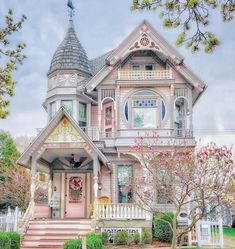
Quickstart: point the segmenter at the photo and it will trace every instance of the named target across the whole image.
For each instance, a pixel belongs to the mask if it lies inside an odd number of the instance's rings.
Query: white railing
[[[149,71],[131,70],[120,70],[119,68],[118,73],[118,80],[147,80],[166,79],[172,79],[172,74],[171,70],[161,70]]]
[[[17,232],[18,230],[18,225],[20,220],[22,216],[22,213],[17,206],[14,211],[9,206],[7,212],[8,213],[4,213],[0,214],[0,232]]]
[[[130,219],[141,219],[146,220],[151,219],[149,212],[140,207],[136,204],[125,204],[119,203],[117,204],[112,203],[108,204],[97,204],[97,213],[98,219],[123,219],[121,220]]]
[[[19,229],[20,233],[25,233],[27,230],[28,225],[31,218],[33,217],[34,205],[32,202],[30,202],[28,207],[21,221],[20,220]]]

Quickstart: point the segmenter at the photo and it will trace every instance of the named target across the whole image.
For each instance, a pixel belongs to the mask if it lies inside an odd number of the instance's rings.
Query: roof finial
[[[72,21],[74,15],[75,9],[74,11],[75,8],[73,4],[72,0],[68,0],[68,1],[67,5],[69,9],[68,9],[70,21]]]

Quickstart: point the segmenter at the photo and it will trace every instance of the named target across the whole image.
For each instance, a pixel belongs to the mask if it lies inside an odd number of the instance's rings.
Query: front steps
[[[91,232],[91,220],[86,220],[80,219],[82,220],[40,220],[30,221],[28,230],[27,231],[23,238],[22,245],[21,249],[25,249],[40,248],[46,249],[50,248],[57,249],[61,249],[65,241],[76,238],[80,236],[84,236],[90,232]]]

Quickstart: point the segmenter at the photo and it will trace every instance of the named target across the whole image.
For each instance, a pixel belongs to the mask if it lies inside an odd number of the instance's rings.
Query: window
[[[72,100],[62,100],[61,102],[61,106],[64,107],[64,108],[68,114],[69,113],[72,117],[73,111],[73,104]]]
[[[136,64],[133,64],[132,67],[133,70],[140,70],[140,65]]]
[[[175,133],[176,136],[180,136],[180,131],[181,133],[180,128],[180,106],[176,105],[175,108],[174,116],[175,114],[174,121],[175,119],[174,123]]]
[[[152,64],[149,64],[145,65],[145,70],[148,71],[152,71],[153,69],[153,65]]]
[[[132,186],[133,170],[132,166],[118,166],[118,197],[119,203],[131,203],[133,198],[132,190]]]
[[[53,102],[49,104],[49,120],[51,120],[55,114],[56,112],[56,102]]]
[[[166,106],[165,102],[162,98],[162,97],[151,91],[146,90],[142,90],[129,97],[127,101],[125,102],[124,107],[123,113],[126,121],[130,123],[134,128],[157,128],[160,123],[159,118],[163,121],[166,116]]]
[[[112,107],[110,106],[106,108],[105,111],[105,125],[107,126],[108,125],[112,125]]]
[[[84,103],[79,102],[79,126],[84,127],[87,125],[87,115],[86,104]]]

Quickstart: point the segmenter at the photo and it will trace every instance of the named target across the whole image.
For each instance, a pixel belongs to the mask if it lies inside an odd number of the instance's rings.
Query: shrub
[[[102,241],[103,245],[107,245],[109,241],[109,237],[108,232],[104,231],[103,233],[102,231]]]
[[[137,230],[133,235],[133,240],[136,245],[140,243],[140,234]]]
[[[153,236],[158,240],[164,242],[171,243],[172,239],[172,231],[170,226],[169,223],[172,225],[172,223],[174,215],[172,212],[168,212],[164,213],[156,212],[155,214],[154,212],[153,230]]]
[[[14,249],[20,249],[20,235],[18,233],[14,232],[6,232],[8,233],[4,233],[11,239],[11,247],[9,248]]]
[[[64,249],[82,249],[82,240],[80,239],[73,239],[75,240],[70,240],[65,242],[63,248]]]
[[[128,245],[129,241],[128,236],[128,232],[126,231],[117,231],[114,237],[114,244],[119,245]]]
[[[102,244],[102,236],[101,234],[93,233],[89,233],[86,238],[87,240],[87,249],[102,249],[103,245]]]
[[[9,236],[5,233],[0,233],[0,248],[3,249],[11,249],[11,240]]]
[[[144,228],[142,230],[142,243],[144,244],[148,244],[152,243],[152,236],[151,232]]]

